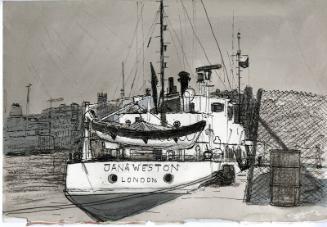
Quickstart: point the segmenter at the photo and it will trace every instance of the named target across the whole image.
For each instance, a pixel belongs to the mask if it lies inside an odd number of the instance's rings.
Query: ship
[[[213,64],[197,67],[195,71],[197,78],[198,92],[189,86],[189,82],[192,78],[189,73],[183,71],[178,74],[181,87],[180,92],[176,91],[173,78],[169,78],[168,92],[165,92],[164,76],[165,64],[164,59],[165,45],[163,39],[163,33],[166,26],[163,21],[164,15],[164,6],[161,0],[159,9],[160,15],[160,58],[161,94],[158,98],[156,72],[150,62],[151,74],[152,94],[136,96],[128,103],[123,105],[121,109],[105,116],[97,116],[97,104],[85,103],[82,153],[80,158],[73,159],[68,162],[66,171],[65,196],[74,204],[97,221],[113,221],[142,212],[195,190],[211,181],[218,176],[228,185],[234,183],[235,173],[245,169],[247,164],[247,158],[253,146],[252,141],[246,139],[244,127],[240,122],[239,103],[227,97],[218,96],[211,93],[213,86],[211,81],[212,71],[222,69],[222,64]],[[93,139],[101,142],[102,150],[102,156],[96,156],[92,144]],[[240,64],[240,55],[238,59]]]

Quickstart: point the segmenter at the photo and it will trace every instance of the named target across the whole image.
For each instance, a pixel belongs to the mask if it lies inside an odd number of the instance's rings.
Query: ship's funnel
[[[169,91],[168,89],[169,94],[173,93],[174,79],[173,77],[169,77],[168,79],[169,83]]]
[[[178,74],[179,77],[178,81],[180,82],[181,88],[181,95],[183,96],[185,91],[188,87],[189,81],[191,80],[190,75],[188,72],[182,71]]]
[[[175,85],[174,84],[174,79],[173,77],[169,77],[168,79],[169,85],[168,92],[169,94],[173,94],[177,93],[177,89]]]
[[[205,79],[204,74],[203,72],[199,72],[198,75],[197,83],[203,83],[204,81],[204,77]]]

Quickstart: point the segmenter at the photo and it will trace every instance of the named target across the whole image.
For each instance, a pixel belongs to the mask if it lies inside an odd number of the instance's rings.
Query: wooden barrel
[[[271,150],[270,155],[271,178],[270,182],[271,204],[275,206],[281,206],[286,207],[299,205],[300,199],[300,151],[296,150],[279,150]]]

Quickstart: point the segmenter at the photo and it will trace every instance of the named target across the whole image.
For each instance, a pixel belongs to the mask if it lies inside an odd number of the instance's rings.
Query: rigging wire
[[[180,0],[180,2],[185,13],[187,17],[189,23],[192,29],[193,33],[199,44],[204,54],[207,61],[210,65],[212,64],[210,60],[209,59],[209,58],[201,41],[195,30],[188,13],[186,8],[183,2],[183,0]],[[226,90],[227,88],[227,87],[223,80],[222,80],[220,75],[216,72],[218,71],[214,71],[216,75],[217,75],[219,80],[221,81],[223,86],[224,86]]]
[[[135,52],[136,50],[135,55],[135,64],[136,68],[133,80],[132,82],[130,91],[129,96],[130,98],[134,85],[135,81],[138,71],[138,32],[139,34],[138,28],[138,24],[137,22],[136,31],[136,43]],[[139,7],[138,3],[139,3],[137,0],[136,5],[137,9],[136,7],[137,16],[136,17],[138,21],[139,19],[137,18],[142,18],[139,15]],[[143,47],[142,48],[143,50]]]
[[[171,40],[176,51],[175,52],[178,60],[180,64],[182,64],[180,55],[179,54],[178,47],[175,41],[174,36],[172,32],[173,27],[171,30],[169,26],[168,30],[170,35]],[[166,23],[169,25],[170,27],[170,23]]]
[[[138,69],[137,65],[136,68],[136,69],[133,80],[132,82],[130,91],[129,96],[130,97],[134,87],[134,83],[137,75]]]
[[[144,70],[145,68],[145,61],[144,48],[145,44],[144,35],[144,27],[143,14],[143,10],[144,4],[143,0],[142,0],[141,5],[142,3],[141,14],[141,19],[142,41],[142,66],[143,82],[144,87],[146,83],[145,80]]]
[[[176,31],[172,25],[172,23],[169,18],[170,17],[167,17],[167,21],[169,26],[168,25],[168,29],[171,35],[173,41],[173,35],[175,35],[175,37],[180,47],[182,46],[181,42],[178,36]],[[189,61],[185,52],[184,49],[181,48],[182,53],[185,58],[185,62],[188,67],[192,72],[192,68],[190,64],[189,65]],[[171,29],[172,30],[174,34],[171,33]],[[176,53],[178,53],[177,50]]]
[[[236,81],[235,76],[233,70],[233,65],[232,58],[231,60],[228,50],[227,53],[227,57],[228,55],[229,62],[231,69],[231,73],[232,77],[231,86],[234,87],[235,79]]]
[[[233,13],[232,28],[232,59],[230,59],[230,55],[228,53],[228,56],[231,61],[231,73],[233,77],[232,78],[233,82],[232,80],[232,86],[234,86],[235,82],[234,69],[235,65],[234,56],[233,58],[234,50],[234,45],[235,33],[235,29],[234,10],[233,8]]]
[[[194,61],[195,55],[195,45],[194,34],[192,37],[192,65],[195,69]],[[194,27],[195,27],[195,13],[196,15],[195,8],[195,0],[192,0],[192,17],[193,17],[192,19]]]
[[[118,86],[116,86],[116,88],[112,97],[115,97],[118,89]]]
[[[99,16],[88,11],[84,8],[80,8],[80,10],[79,11],[83,13],[89,17],[90,18],[94,20],[97,24],[101,24],[104,28],[105,29],[121,42],[126,45],[128,45],[127,41],[120,36],[122,35],[117,34],[110,26],[99,18]]]
[[[132,74],[135,69],[135,73],[131,84],[130,92],[129,93],[129,98],[132,92],[134,87],[134,83],[137,75],[137,62],[135,61],[131,69],[129,75],[128,73],[128,78],[131,77]],[[139,48],[137,54],[137,55],[140,54],[141,50],[141,48]]]
[[[234,21],[234,11],[233,9],[233,13],[232,28],[232,53],[234,50],[234,34],[235,36],[234,31],[234,24],[235,26]]]
[[[182,51],[184,54],[184,47],[183,42],[184,44],[183,36],[183,32],[182,28],[183,28],[180,15],[179,16],[180,28],[180,32],[181,46]],[[183,69],[185,69],[185,56],[183,53],[183,59],[182,57],[183,65]]]
[[[137,75],[138,71],[138,67],[139,63],[138,58],[138,39],[139,27],[137,24],[136,33],[136,40],[135,55],[136,69],[133,81],[131,87],[132,88],[134,85],[135,79]],[[137,14],[136,19],[141,18],[141,16],[139,16],[139,1],[136,1],[136,12]],[[130,91],[131,94],[131,89]]]
[[[176,55],[178,60],[180,64],[182,64],[181,59],[178,52],[177,48],[178,48],[173,37],[172,31],[169,29],[168,29],[171,39],[171,40],[176,51]]]
[[[204,4],[203,0],[201,0],[201,3],[205,12],[206,16],[207,19],[210,26],[211,31],[213,36],[218,49],[221,57],[221,59],[223,66],[224,70],[224,74],[226,74],[228,83],[231,89],[232,89],[229,79],[226,67],[222,53],[220,46],[214,32],[212,24],[208,15],[208,13]]]
[[[30,71],[35,78],[36,76],[39,82],[40,80],[41,86],[41,87],[46,94],[49,100],[51,97],[50,93],[48,89],[45,85],[47,84],[41,79],[39,71],[37,70],[33,63],[29,63],[31,64],[28,64],[28,71]]]
[[[158,10],[155,15],[154,19],[149,29],[146,37],[143,42],[144,44],[145,40],[150,39],[152,37],[154,30],[156,22],[158,19]],[[134,70],[135,67],[137,62],[134,62],[134,65],[133,65],[131,70],[127,77],[125,78],[129,78]],[[133,87],[134,89],[134,84],[132,81],[133,86],[131,86],[131,88],[130,95],[132,91]],[[141,47],[138,50],[137,55],[139,54]],[[132,42],[134,41],[135,37],[135,34],[134,36],[132,40]],[[129,52],[132,47],[131,45],[129,48]],[[135,77],[134,75],[133,81],[135,81]],[[141,9],[142,10],[144,5],[144,3]],[[116,93],[116,91],[114,95],[115,97]],[[135,31],[134,30],[134,35],[135,33]]]
[[[153,33],[155,29],[155,25],[159,17],[159,12],[157,11],[155,15],[155,17],[151,26],[150,25],[149,34],[147,35],[149,38],[147,45],[147,48],[149,48],[151,41]]]
[[[129,95],[130,96],[133,90],[135,81],[136,79],[138,69],[137,65],[138,63],[139,62],[135,61],[133,66],[128,77],[130,77],[132,73],[134,70],[134,69],[136,70],[132,81],[131,88]],[[142,50],[141,48],[143,47],[139,47],[137,51],[137,55],[139,55]]]
[[[129,46],[128,47],[128,51],[126,56],[124,60],[124,62],[127,62],[128,59],[132,48],[134,43],[134,41],[136,37],[139,22],[140,22],[141,18],[139,17],[138,16],[135,28],[133,33],[131,42]],[[143,10],[143,6],[144,6],[143,4],[142,8]]]

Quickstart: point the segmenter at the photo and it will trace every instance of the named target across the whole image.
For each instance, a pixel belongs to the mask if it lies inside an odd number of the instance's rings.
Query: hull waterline
[[[65,194],[68,200],[69,200],[78,207],[90,216],[94,220],[103,222],[106,221],[115,221],[123,218],[129,216],[137,214],[143,212],[152,208],[159,205],[175,199],[184,194],[182,193],[158,192],[160,193],[121,193],[99,194],[75,195]]]

